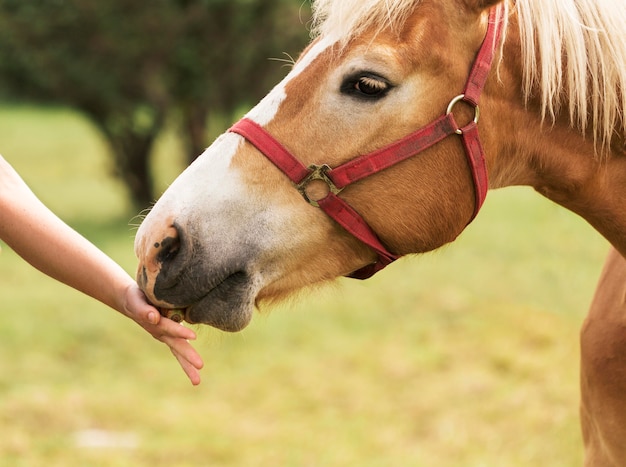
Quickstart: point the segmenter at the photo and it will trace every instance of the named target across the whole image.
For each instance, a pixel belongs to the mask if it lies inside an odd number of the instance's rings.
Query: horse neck
[[[583,217],[626,257],[626,186],[626,156],[624,135],[617,136],[604,148],[599,147],[592,136],[584,134],[571,126],[569,115],[559,113],[554,121],[543,119],[541,112],[541,104],[537,98],[526,99],[523,95],[522,70],[519,39],[514,19],[508,32],[498,73],[493,72],[483,95],[481,108],[483,117],[481,135],[486,152],[491,188],[519,185],[528,185],[544,196]],[[565,101],[563,109],[569,105]]]

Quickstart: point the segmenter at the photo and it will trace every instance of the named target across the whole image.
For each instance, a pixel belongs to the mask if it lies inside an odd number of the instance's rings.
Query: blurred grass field
[[[582,449],[578,418],[578,336],[608,245],[584,221],[524,188],[492,191],[480,216],[453,245],[419,258],[404,259],[365,283],[341,279],[334,285],[307,294],[268,313],[258,314],[244,333],[228,335],[203,327],[196,346],[205,359],[202,386],[193,389],[169,352],[132,322],[92,300],[39,274],[4,246],[0,262],[0,465],[14,466],[420,466],[431,467],[526,466],[580,466]],[[104,142],[87,122],[68,110],[21,107],[0,108],[0,151],[18,170],[45,203],[132,273],[136,264],[132,249],[135,221],[119,184],[114,181]],[[163,188],[181,168],[179,150],[173,135],[161,139],[156,157],[160,184]]]

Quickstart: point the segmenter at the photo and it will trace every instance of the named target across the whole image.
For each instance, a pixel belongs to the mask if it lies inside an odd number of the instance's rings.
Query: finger
[[[160,340],[164,343],[169,346],[170,350],[177,360],[193,385],[199,385],[201,380],[199,370],[203,368],[204,364],[202,358],[186,339],[176,338],[167,335],[163,335]]]
[[[156,310],[153,311],[151,310],[147,312],[147,314],[146,319],[149,324],[156,325],[159,323],[160,319],[160,313]]]
[[[189,379],[194,386],[200,384],[201,380],[199,370],[203,368],[204,364],[202,358],[186,339],[179,337],[174,337],[170,334],[163,334],[158,337],[154,336],[159,340],[168,346]],[[181,325],[174,323],[176,327],[186,329]],[[163,319],[162,323],[169,320]]]
[[[189,342],[183,339],[176,338],[164,337],[163,340],[177,356],[183,359],[199,370],[203,367],[204,364],[202,358]]]
[[[146,323],[154,325],[158,324],[161,318],[159,311],[155,307],[148,303],[144,293],[138,288],[136,284],[133,284],[127,291],[125,307],[126,313],[134,320],[141,323]]]
[[[169,348],[175,357],[192,384],[192,385],[196,386],[201,383],[201,379],[200,375],[199,370],[202,366],[199,367],[193,364],[188,360],[173,349],[173,348]]]
[[[169,319],[163,317],[159,323],[156,327],[158,334],[164,337],[167,336],[176,338],[180,338],[186,340],[196,340],[197,337],[194,331],[184,326]]]

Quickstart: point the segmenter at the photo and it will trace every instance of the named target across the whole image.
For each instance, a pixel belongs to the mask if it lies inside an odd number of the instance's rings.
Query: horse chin
[[[227,332],[238,332],[245,328],[251,321],[254,310],[254,301],[256,293],[249,275],[243,272],[238,272],[228,277],[201,299],[187,308],[184,320],[191,324],[205,324]]]

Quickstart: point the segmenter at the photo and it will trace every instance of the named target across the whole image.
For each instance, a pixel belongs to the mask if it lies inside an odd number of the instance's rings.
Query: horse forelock
[[[337,41],[345,44],[352,38],[367,30],[399,29],[415,9],[420,0],[314,0],[313,5],[313,36],[319,35],[331,37]]]
[[[518,18],[522,62],[524,73],[522,91],[526,99],[540,96],[543,119],[555,121],[558,115],[565,112],[569,114],[570,124],[584,133],[589,131],[600,148],[608,148],[615,133],[626,136],[626,37],[626,4],[615,0],[505,0],[503,4],[506,28],[510,14],[516,14]],[[400,30],[422,0],[314,0],[313,36],[326,36],[345,45],[353,38],[366,31]]]

